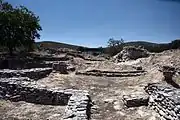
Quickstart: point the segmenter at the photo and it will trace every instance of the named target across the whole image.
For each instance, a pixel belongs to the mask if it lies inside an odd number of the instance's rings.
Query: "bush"
[[[119,40],[115,40],[112,38],[110,38],[108,42],[108,46],[105,51],[105,53],[110,54],[108,55],[113,56],[120,52],[123,48],[124,44],[124,40],[123,39]]]

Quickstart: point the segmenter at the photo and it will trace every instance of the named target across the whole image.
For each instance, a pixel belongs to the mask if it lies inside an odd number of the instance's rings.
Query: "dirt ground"
[[[130,108],[126,108],[123,104],[122,100],[122,96],[134,93],[140,94],[138,93],[146,94],[144,88],[148,83],[161,82],[163,77],[162,73],[158,71],[159,66],[165,64],[170,64],[180,68],[180,50],[176,50],[174,51],[168,51],[158,54],[152,55],[147,58],[142,58],[134,61],[130,61],[121,63],[115,63],[108,61],[87,61],[77,58],[72,62],[76,66],[77,70],[93,69],[120,70],[133,70],[132,65],[140,65],[148,72],[144,75],[135,77],[103,77],[87,76],[77,75],[73,72],[67,75],[63,75],[55,72],[51,73],[48,77],[38,80],[37,83],[39,85],[44,85],[50,88],[59,87],[63,89],[72,88],[70,89],[88,90],[94,105],[91,110],[92,113],[91,118],[93,120],[156,120],[160,119],[158,114],[153,110],[146,106]],[[65,106],[36,105],[31,103],[21,102],[12,103],[8,101],[0,100],[0,115],[3,120],[13,120],[17,119],[23,120],[28,118],[33,120],[42,119],[53,120],[62,119],[63,113]]]
[[[63,116],[65,110],[65,106],[60,106],[42,105],[34,104],[21,101],[19,102],[13,102],[2,100],[0,100],[0,120],[60,120],[64,117]]]

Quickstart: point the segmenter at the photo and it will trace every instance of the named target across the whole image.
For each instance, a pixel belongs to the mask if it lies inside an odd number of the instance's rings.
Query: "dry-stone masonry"
[[[0,99],[5,99],[13,101],[24,101],[32,103],[48,105],[67,105],[65,112],[64,119],[69,120],[88,120],[90,117],[90,107],[91,101],[89,96],[88,91],[80,90],[67,89],[63,90],[58,88],[48,89],[44,86],[38,86],[36,85],[36,81],[34,81],[26,77],[21,77],[17,78],[1,78],[0,81]]]
[[[1,70],[0,71],[0,78],[4,78],[17,77],[29,77],[29,78],[37,80],[41,78],[47,77],[47,75],[48,75],[52,72],[52,68],[34,68],[30,69],[16,70],[5,69]]]
[[[76,74],[79,75],[85,75],[100,76],[115,77],[130,77],[143,75],[147,72],[143,70],[128,71],[111,71],[97,70],[89,70],[87,71],[77,71]]]
[[[84,94],[83,92],[83,94],[78,92],[78,93],[73,94],[70,98],[67,106],[65,112],[64,119],[67,120],[86,120],[90,119],[90,108],[91,106],[89,96],[88,94]]]
[[[24,101],[32,103],[43,104],[61,105],[66,105],[69,99],[69,98],[72,94],[72,92],[62,90],[58,89],[47,89],[44,87],[40,87],[36,85],[36,82],[31,82],[33,81],[27,78],[19,77],[21,78],[1,78],[0,81],[0,93],[2,98],[14,101]]]
[[[123,96],[123,100],[124,104],[128,107],[132,107],[147,106],[148,104],[149,96],[145,94],[132,94],[130,95],[125,95]]]
[[[170,85],[166,84],[162,84],[154,83],[155,84],[151,83],[153,84],[147,84],[149,85],[145,87],[145,91],[150,95],[149,100],[149,105],[153,108],[162,116],[166,119],[169,120],[180,120],[180,89],[175,88]]]

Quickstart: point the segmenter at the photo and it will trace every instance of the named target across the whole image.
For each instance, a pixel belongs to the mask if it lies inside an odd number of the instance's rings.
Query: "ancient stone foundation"
[[[31,69],[15,70],[6,69],[2,70],[0,70],[0,78],[4,78],[17,77],[29,77],[29,78],[37,80],[41,78],[47,77],[47,75],[48,75],[52,72],[52,68],[33,68]]]
[[[88,71],[78,71],[77,70],[76,75],[85,75],[100,76],[115,77],[130,77],[143,75],[147,72],[143,70],[128,71],[110,71],[96,70],[90,70]]]
[[[69,97],[73,94],[68,91],[49,89],[39,87],[34,83],[36,82],[32,82],[32,80],[25,78],[1,78],[0,81],[0,86],[1,96],[3,99],[7,99],[13,101],[24,101],[32,103],[42,104],[59,105],[65,105],[68,103]]]
[[[63,90],[58,88],[48,89],[44,86],[38,86],[36,85],[36,81],[34,81],[26,77],[20,77],[18,78],[1,78],[0,81],[0,99],[5,99],[16,102],[17,101],[24,101],[32,103],[48,105],[67,105],[64,116],[64,119],[69,120],[88,120],[90,117],[90,105],[91,101],[89,95],[87,91],[79,90],[67,89]]]
[[[169,120],[179,120],[180,118],[180,89],[175,88],[167,84],[147,84],[149,85],[145,87],[145,91],[150,95],[149,100],[149,105],[153,108],[162,116],[166,119]]]
[[[76,93],[72,95],[69,100],[67,107],[66,107],[64,119],[67,120],[86,120],[90,119],[90,106],[91,108],[90,100],[88,95],[79,93]]]

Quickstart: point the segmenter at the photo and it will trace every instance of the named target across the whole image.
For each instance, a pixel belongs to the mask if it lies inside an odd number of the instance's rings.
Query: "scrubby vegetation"
[[[124,42],[124,40],[120,39],[122,40],[118,40],[110,39],[108,42],[108,46],[105,51],[108,54],[112,56],[115,55],[120,52],[123,48],[123,47],[128,46],[133,46],[137,47],[141,46],[142,48],[146,49],[150,52],[154,52],[156,53],[161,52],[165,50],[176,49],[180,48],[180,40],[178,40],[180,39],[174,40],[170,43],[162,44],[152,43],[143,41],[129,42]]]

